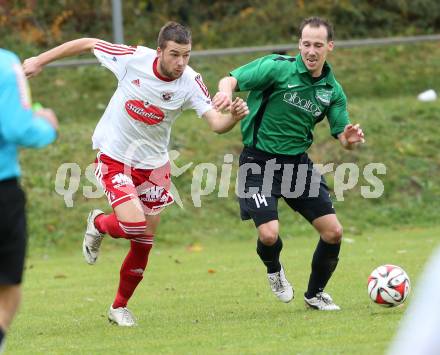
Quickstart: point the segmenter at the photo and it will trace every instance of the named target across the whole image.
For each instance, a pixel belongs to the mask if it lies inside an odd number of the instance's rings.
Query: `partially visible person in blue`
[[[37,148],[46,146],[56,140],[58,123],[56,116],[52,110],[42,108],[33,113],[28,85],[19,60],[17,56],[11,52],[0,48],[0,217],[1,221],[0,226],[0,354],[2,351],[5,335],[18,308],[21,297],[21,286],[24,263],[26,244],[25,196],[19,185],[20,169],[18,159],[18,147],[24,147]]]

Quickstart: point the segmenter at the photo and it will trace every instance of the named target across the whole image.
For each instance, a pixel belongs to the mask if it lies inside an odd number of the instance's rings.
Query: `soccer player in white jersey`
[[[109,320],[121,326],[132,326],[136,324],[134,317],[126,306],[136,287],[142,279],[162,209],[174,201],[170,193],[170,167],[167,149],[172,124],[183,110],[194,109],[199,117],[203,117],[214,132],[221,133],[228,131],[249,112],[247,104],[238,97],[231,105],[228,113],[217,112],[211,105],[211,98],[201,76],[188,66],[191,49],[191,34],[189,29],[175,22],[168,22],[159,32],[157,49],[113,44],[93,38],[84,38],[67,42],[24,62],[24,70],[28,78],[37,75],[45,65],[55,60],[91,50],[102,65],[112,71],[118,80],[118,86],[93,134],[93,148],[98,150],[95,173],[103,188],[114,213],[108,214],[96,209],[90,212],[83,244],[83,253],[88,264],[96,263],[103,235],[130,240],[130,249],[121,267],[119,285],[115,299],[109,310]]]

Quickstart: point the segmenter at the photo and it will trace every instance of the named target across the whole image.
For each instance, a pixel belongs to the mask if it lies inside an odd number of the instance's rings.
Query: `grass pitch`
[[[342,249],[341,262],[327,289],[343,309],[337,313],[322,313],[305,310],[302,298],[307,282],[311,259],[317,236],[309,225],[283,205],[280,209],[281,233],[284,241],[283,262],[288,276],[296,290],[296,299],[289,305],[279,303],[270,292],[263,267],[255,252],[254,227],[250,224],[240,223],[232,183],[229,198],[217,198],[217,191],[203,198],[201,209],[192,206],[191,195],[194,167],[174,180],[185,205],[184,210],[174,206],[165,211],[147,272],[130,305],[139,321],[139,327],[132,329],[120,329],[107,323],[106,313],[116,291],[119,268],[127,246],[125,241],[106,240],[99,263],[92,267],[85,264],[80,251],[85,218],[91,208],[109,209],[104,198],[91,200],[83,196],[83,187],[91,186],[85,176],[85,169],[95,158],[89,138],[116,85],[113,75],[101,68],[48,69],[31,83],[35,99],[55,109],[60,118],[60,136],[58,142],[42,151],[26,150],[22,152],[23,185],[27,193],[30,239],[23,307],[10,332],[6,354],[148,354],[168,353],[187,354],[383,354],[406,308],[384,309],[371,303],[366,292],[367,275],[378,265],[392,263],[402,266],[408,273],[414,285],[425,261],[439,239],[439,182],[440,164],[437,127],[440,102],[418,103],[415,95],[428,88],[439,88],[439,46],[434,43],[336,51],[330,59],[349,98],[349,110],[353,121],[362,124],[368,142],[358,151],[346,152],[329,135],[326,122],[317,127],[311,154],[316,164],[353,162],[362,167],[371,162],[383,162],[387,167],[387,175],[382,177],[386,193],[379,199],[363,199],[358,186],[347,194],[345,201],[334,203],[344,228],[345,242]],[[241,145],[238,127],[228,135],[216,136],[192,113],[186,113],[175,123],[171,147],[181,153],[177,166],[209,162],[221,167],[225,153],[234,155],[233,181]],[[258,54],[226,58],[192,61],[192,66],[202,73],[213,95],[218,79],[233,68],[254,58]],[[78,182],[78,191],[72,196],[73,208],[67,208],[61,196],[54,191],[57,171],[62,163],[77,163],[81,173],[66,180],[66,184]],[[331,190],[333,185],[332,176],[326,176]]]
[[[343,245],[340,264],[327,288],[341,308],[340,312],[327,313],[305,309],[302,296],[307,284],[311,258],[316,242],[316,235],[309,233],[293,236],[285,235],[282,257],[286,272],[296,291],[294,301],[289,304],[282,304],[273,296],[268,286],[263,266],[255,253],[255,242],[253,238],[237,241],[207,241],[203,244],[172,246],[163,245],[159,237],[152,252],[148,269],[129,306],[137,317],[140,325],[131,329],[123,329],[108,323],[106,313],[116,290],[120,263],[129,244],[124,240],[105,239],[99,262],[93,266],[86,265],[81,254],[81,235],[77,236],[77,246],[70,251],[33,255],[28,259],[24,289],[24,304],[9,334],[6,354],[233,354],[383,354],[393,336],[406,306],[392,309],[381,308],[370,301],[366,289],[367,276],[376,266],[386,263],[398,264],[405,269],[414,283],[431,251],[438,242],[439,228],[388,231],[380,230],[346,239]]]

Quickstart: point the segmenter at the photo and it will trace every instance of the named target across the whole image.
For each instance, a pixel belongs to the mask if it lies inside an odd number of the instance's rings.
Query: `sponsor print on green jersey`
[[[316,117],[321,116],[322,112],[319,106],[314,103],[310,100],[305,98],[301,98],[301,96],[296,92],[286,92],[283,97],[283,101],[289,104],[307,112],[312,114],[312,115]]]

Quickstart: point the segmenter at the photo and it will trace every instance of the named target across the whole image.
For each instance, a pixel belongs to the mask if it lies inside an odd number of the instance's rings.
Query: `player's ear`
[[[328,43],[328,50],[331,51],[334,49],[334,43],[335,42],[331,41],[329,42]]]
[[[160,56],[162,52],[162,49],[159,47],[157,47],[157,56]]]

